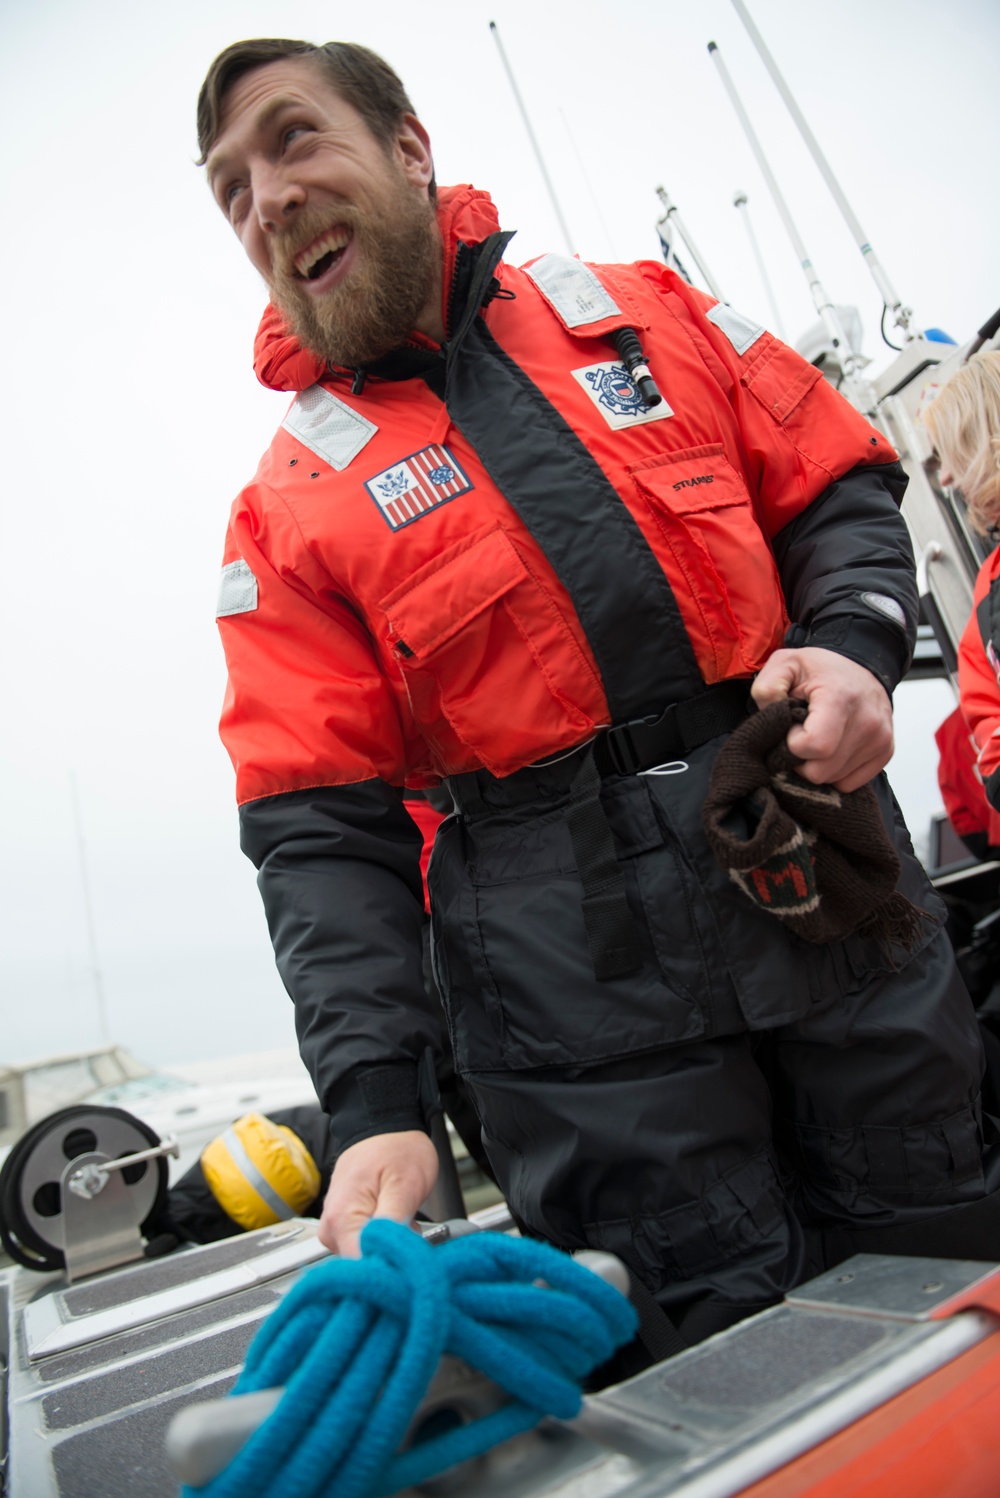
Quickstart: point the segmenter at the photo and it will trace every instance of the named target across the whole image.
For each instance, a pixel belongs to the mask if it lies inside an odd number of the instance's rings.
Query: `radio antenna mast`
[[[836,308],[822,285],[740,98],[720,54],[717,44],[713,41],[708,44],[708,50],[717,66],[722,81],[766,182],[807,281],[816,307],[844,372],[844,383],[851,392],[853,403],[865,412],[873,412],[875,404],[874,393],[862,376],[864,361],[859,351],[854,349]]]
[[[566,244],[568,254],[573,257],[576,253],[571,235],[556,194],[516,81],[508,60],[495,22],[490,20],[489,25],[523,122],[538,163],[550,200]]]
[[[88,866],[77,780],[75,772],[71,770],[69,778],[82,886],[85,919],[97,1007],[99,1027],[103,1041],[110,1045],[112,1038],[110,1031],[106,998],[99,959],[95,925],[91,898]]]
[[[892,313],[895,325],[901,329],[906,340],[911,342],[917,335],[910,328],[912,310],[904,305],[877,257],[810,128],[742,0],[731,1],[767,69],[850,230],[874,280],[885,308]]]
[[[739,188],[733,196],[733,205],[740,211],[768,300],[770,304],[774,321],[774,329],[783,341],[787,341],[776,299],[749,215],[747,193]]]
[[[663,209],[663,216],[657,223],[657,229],[667,263],[671,254],[677,259],[672,240],[672,230],[675,229],[683,240],[707,290],[720,302],[725,300],[717,283],[709,271],[688,230],[682,221],[676,206],[671,201],[665,189],[661,184],[656,190]]]

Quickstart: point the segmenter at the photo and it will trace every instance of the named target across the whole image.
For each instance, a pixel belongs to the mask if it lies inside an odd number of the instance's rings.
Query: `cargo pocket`
[[[779,578],[770,546],[757,521],[747,487],[726,456],[721,444],[711,444],[651,459],[628,470],[654,517],[684,580],[687,598],[679,597],[706,680],[713,681],[732,675],[755,671],[776,643],[776,621],[781,621],[780,636],[787,621]]]
[[[745,1162],[709,1185],[701,1199],[657,1214],[586,1223],[583,1234],[589,1246],[613,1253],[634,1266],[648,1288],[655,1294],[674,1282],[698,1280],[732,1260],[753,1255],[771,1243],[782,1255],[787,1241],[784,1194],[769,1150],[750,1156]]]
[[[574,675],[581,666],[593,682],[593,673],[550,597],[531,574],[504,529],[496,526],[475,533],[427,564],[381,600],[378,606],[385,617],[389,649],[401,667],[414,716],[450,771],[468,766],[450,763],[446,745],[452,735],[474,751],[478,761],[497,775],[551,752],[552,745],[576,742],[594,731],[595,722],[555,681],[550,663],[572,657]]]
[[[585,1065],[698,1038],[705,1032],[708,980],[702,945],[692,923],[689,896],[676,886],[676,866],[651,813],[644,786],[638,782],[606,805],[640,942],[641,968],[623,977],[602,981],[595,979],[583,916],[581,887],[563,807],[486,828],[474,823],[462,827],[465,857],[459,865],[458,832],[449,830],[443,849],[436,849],[432,903],[448,971],[447,1006],[458,1067],[464,1073]],[[664,867],[653,875],[647,865],[663,860]]]

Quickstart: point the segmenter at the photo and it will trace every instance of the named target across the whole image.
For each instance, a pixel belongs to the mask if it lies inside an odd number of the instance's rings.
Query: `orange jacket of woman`
[[[977,766],[988,799],[993,809],[1000,810],[1000,547],[993,550],[980,569],[974,589],[973,609],[959,647],[959,677],[961,710],[975,741],[978,752]]]

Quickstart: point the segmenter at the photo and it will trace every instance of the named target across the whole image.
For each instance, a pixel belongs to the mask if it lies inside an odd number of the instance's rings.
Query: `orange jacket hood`
[[[327,366],[321,357],[302,346],[289,329],[278,309],[269,303],[260,322],[254,344],[254,369],[258,379],[267,388],[289,392],[300,392],[321,379]],[[497,212],[489,194],[466,184],[438,189],[437,213],[444,249],[443,295],[446,303],[453,273],[458,243],[478,244],[500,227]]]

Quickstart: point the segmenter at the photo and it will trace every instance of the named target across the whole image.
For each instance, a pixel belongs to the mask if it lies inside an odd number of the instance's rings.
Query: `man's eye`
[[[297,137],[307,133],[308,127],[298,124],[287,128],[283,133],[282,138],[282,142],[285,147],[292,144]]]
[[[226,186],[223,193],[223,203],[227,210],[231,210],[234,203],[244,189],[244,184],[240,182],[235,182]]]

